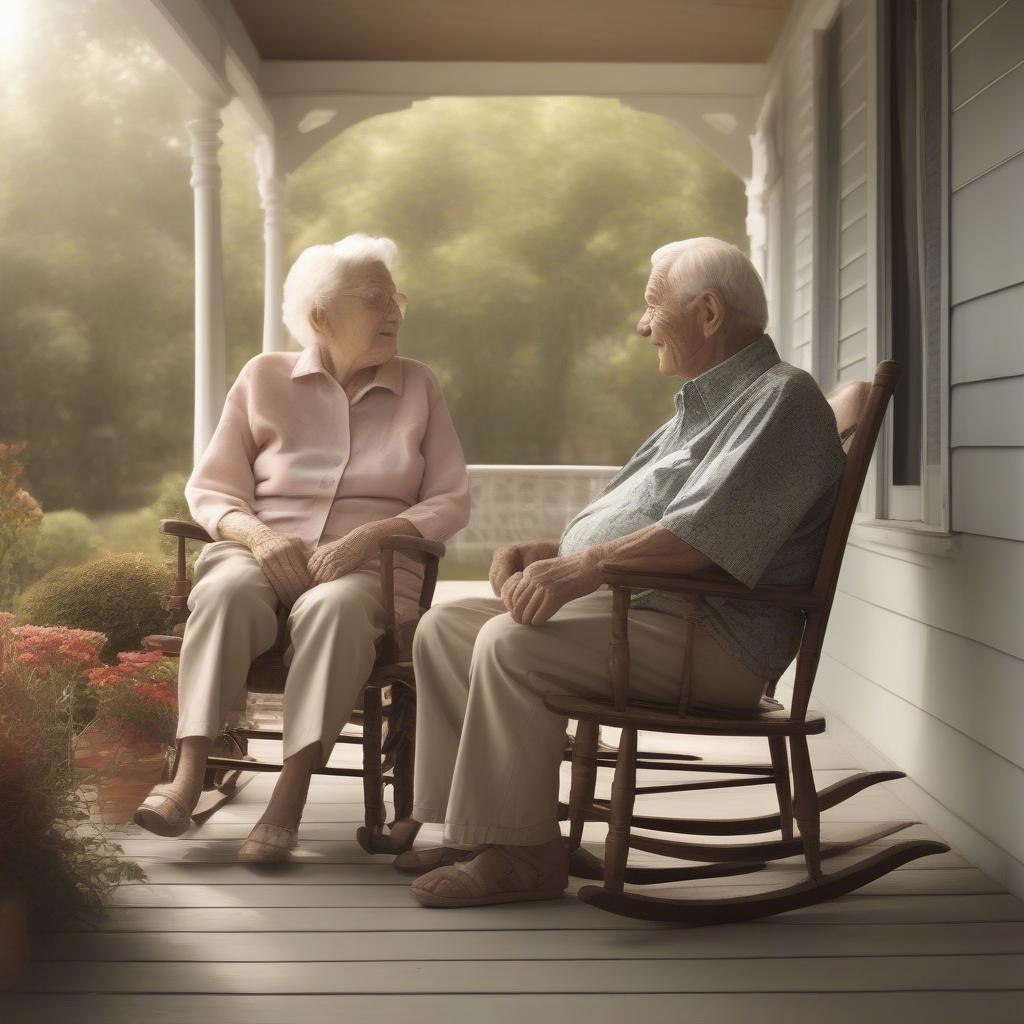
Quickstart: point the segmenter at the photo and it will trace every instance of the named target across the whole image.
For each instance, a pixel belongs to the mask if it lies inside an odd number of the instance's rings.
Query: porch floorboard
[[[1024,1012],[1024,905],[954,852],[908,865],[851,896],[760,922],[688,931],[618,918],[573,900],[459,911],[427,910],[416,904],[386,858],[370,858],[353,841],[362,806],[359,780],[319,777],[313,785],[295,864],[262,870],[237,864],[233,854],[268,796],[274,778],[261,775],[210,822],[179,839],[158,839],[130,826],[118,833],[126,855],[144,866],[150,880],[118,888],[98,929],[41,936],[29,992],[11,1000],[11,1021],[137,1022],[372,1022],[405,1018],[428,1022],[616,1021],[642,1016],[647,1021],[858,1021],[1020,1021]],[[772,808],[773,786],[642,797],[648,813],[757,814]],[[895,783],[870,789],[823,815],[823,835],[836,837],[888,819],[914,820]],[[717,896],[757,891],[796,881],[803,873],[800,859],[790,859],[751,876],[689,883]],[[765,760],[758,740],[650,739],[707,756],[746,762]],[[828,733],[810,740],[820,786],[860,767]],[[599,852],[604,826],[587,825],[585,841]],[[334,763],[354,764],[359,748],[338,747]],[[934,836],[920,823],[902,836]],[[636,863],[659,863],[657,856],[635,853]],[[267,743],[260,754],[279,754],[279,743]],[[434,841],[440,832],[429,827],[422,841]],[[828,861],[835,867],[861,852]]]

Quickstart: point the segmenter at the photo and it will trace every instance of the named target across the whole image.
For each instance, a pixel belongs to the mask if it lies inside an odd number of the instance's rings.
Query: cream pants
[[[383,633],[386,620],[378,568],[371,567],[313,587],[298,597],[289,614],[290,645],[283,655],[287,673],[283,702],[283,756],[287,758],[318,740],[325,763],[342,728],[346,724],[376,660],[375,642]],[[250,662],[273,645],[277,635],[277,596],[247,546],[233,541],[216,541],[205,546],[196,561],[192,589],[188,599],[189,616],[180,655],[178,739],[187,736],[217,737],[230,711],[243,701]]]
[[[612,600],[611,590],[601,590],[566,605],[541,626],[515,624],[497,598],[473,598],[433,607],[419,622],[413,645],[418,699],[414,818],[422,822],[445,822],[445,841],[458,844],[538,845],[558,836],[557,809],[561,761],[566,739],[567,720],[546,710],[543,699],[551,693],[610,698],[607,662]],[[631,698],[673,704],[678,700],[686,633],[684,619],[655,611],[633,610],[629,615]],[[767,684],[726,655],[709,635],[694,629],[691,702],[744,711],[755,708]]]

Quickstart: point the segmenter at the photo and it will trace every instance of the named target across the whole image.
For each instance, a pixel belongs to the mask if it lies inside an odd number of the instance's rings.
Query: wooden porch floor
[[[376,1022],[398,1018],[432,1022],[613,1021],[831,1021],[1020,1022],[1024,1017],[1024,905],[954,853],[915,862],[847,898],[757,923],[687,931],[616,918],[573,900],[461,911],[427,910],[416,905],[386,858],[370,858],[353,841],[362,806],[359,780],[315,779],[294,865],[263,870],[235,864],[234,853],[264,804],[274,777],[262,775],[204,826],[179,839],[158,839],[129,826],[123,833],[124,853],[144,866],[150,881],[119,888],[98,931],[52,934],[41,941],[30,992],[13,1000],[6,1021],[151,1022]],[[762,814],[773,806],[771,786],[641,799],[653,814],[686,805],[690,814]],[[911,818],[895,783],[869,790],[824,815],[825,835],[838,836],[863,824]],[[722,895],[778,886],[802,874],[801,862],[790,859],[757,874],[696,884]],[[827,735],[811,739],[819,789],[859,766]],[[764,761],[756,741],[690,738],[684,749],[710,758]],[[337,763],[352,763],[359,749],[347,746],[334,755]],[[587,837],[598,851],[604,826],[594,824]],[[637,862],[658,860],[638,853]]]

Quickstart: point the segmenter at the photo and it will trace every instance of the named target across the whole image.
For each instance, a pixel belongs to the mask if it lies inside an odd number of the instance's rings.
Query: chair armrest
[[[408,534],[394,534],[381,539],[379,545],[381,550],[399,550],[425,561],[432,557],[439,559],[445,556],[446,548],[443,543]]]
[[[725,579],[677,573],[639,572],[611,564],[605,567],[603,574],[604,581],[614,587],[630,589],[651,589],[683,594],[691,594],[699,596],[728,597],[771,603],[809,611],[820,606],[820,600],[811,592],[796,588],[769,586],[759,586],[752,589],[737,582],[729,582]]]
[[[214,540],[204,528],[192,522],[173,519],[161,519],[160,524],[160,532],[181,538],[190,539],[206,542],[210,542]]]
[[[186,540],[191,539],[203,542],[212,542],[213,538],[199,525],[189,521],[170,519],[161,519],[160,528],[162,533],[177,537],[177,567],[176,578],[173,590],[161,600],[162,607],[169,611],[184,611],[187,607],[187,600],[192,586],[187,575],[186,552]]]
[[[424,563],[424,574],[418,604],[420,617],[431,607],[439,570],[439,564],[446,551],[443,543],[408,534],[394,534],[380,539],[382,597],[387,623],[382,641],[382,653],[385,661],[395,661],[399,654],[402,624],[398,619],[394,577],[394,556],[397,551]]]

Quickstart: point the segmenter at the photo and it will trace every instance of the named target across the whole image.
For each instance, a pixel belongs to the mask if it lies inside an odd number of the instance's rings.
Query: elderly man
[[[743,252],[717,239],[696,237],[655,251],[638,332],[656,346],[661,374],[683,378],[674,415],[642,445],[602,493],[571,521],[559,541],[511,545],[496,552],[489,576],[496,598],[470,599],[435,607],[420,622],[413,647],[419,698],[415,820],[445,823],[444,845],[403,854],[395,867],[419,874],[410,891],[428,906],[464,906],[558,897],[567,886],[567,855],[557,820],[559,773],[567,722],[544,707],[547,694],[609,695],[606,661],[612,593],[602,586],[602,570],[609,562],[638,570],[694,572],[716,566],[751,588],[757,584],[808,585],[813,579],[845,460],[831,409],[811,375],[782,361],[766,331],[767,307],[761,279]],[[630,612],[631,693],[638,700],[676,704],[686,635],[681,619],[693,617],[692,703],[744,712],[757,708],[768,681],[778,678],[796,654],[802,626],[798,613],[739,600],[713,598],[701,609],[661,591],[635,593]]]

